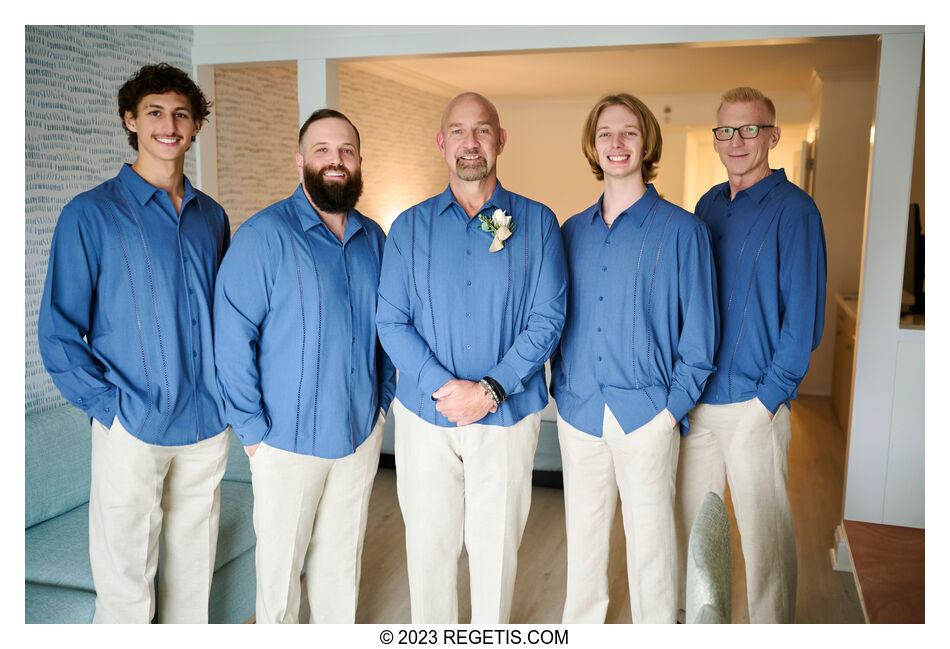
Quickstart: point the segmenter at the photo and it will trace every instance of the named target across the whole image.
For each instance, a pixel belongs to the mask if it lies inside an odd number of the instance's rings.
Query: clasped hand
[[[432,396],[437,400],[436,409],[452,422],[461,427],[479,421],[486,415],[497,411],[497,406],[484,388],[477,382],[459,379],[452,379],[439,388]]]

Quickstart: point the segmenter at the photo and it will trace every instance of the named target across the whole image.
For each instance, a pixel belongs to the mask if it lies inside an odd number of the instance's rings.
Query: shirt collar
[[[118,177],[123,184],[141,205],[144,207],[159,189],[149,183],[136,172],[129,163],[125,163],[120,170]],[[184,196],[182,202],[182,209],[189,200],[194,197],[194,189],[186,175],[184,177]]]
[[[330,235],[336,238],[327,226],[320,215],[310,202],[301,183],[292,195],[292,200],[299,221],[303,230],[306,231],[315,227],[322,225]],[[345,227],[343,243],[347,242],[356,232],[363,228],[358,217],[358,212],[352,208],[348,213],[347,223]]]
[[[760,203],[771,190],[778,184],[786,180],[786,175],[783,167],[782,169],[772,170],[771,174],[762,179],[753,185],[737,193],[736,198],[742,195],[747,196],[755,202]],[[730,184],[725,182],[722,191],[728,201],[731,194]]]
[[[619,214],[617,218],[629,214],[631,220],[634,220],[638,227],[642,227],[646,218],[659,199],[659,195],[652,183],[647,185],[646,192],[633,204],[628,207]],[[602,211],[603,193],[596,202],[590,209],[590,222],[593,222],[595,218],[602,217]]]
[[[479,211],[479,213],[485,213],[486,209],[490,215],[496,209],[502,209],[506,214],[511,215],[510,198],[510,193],[504,189],[500,181],[496,181],[496,186],[492,194]],[[437,198],[436,207],[436,213],[441,214],[452,204],[458,205],[461,213],[467,215],[456,200],[449,185]],[[470,221],[473,219],[466,219]]]

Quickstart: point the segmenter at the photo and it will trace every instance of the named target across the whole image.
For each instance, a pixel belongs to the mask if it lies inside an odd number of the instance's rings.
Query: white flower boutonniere
[[[492,243],[489,249],[490,252],[496,252],[500,250],[504,247],[504,241],[509,238],[516,228],[511,215],[506,214],[502,209],[496,209],[491,216],[480,214],[478,217],[483,231],[493,234],[494,236]]]

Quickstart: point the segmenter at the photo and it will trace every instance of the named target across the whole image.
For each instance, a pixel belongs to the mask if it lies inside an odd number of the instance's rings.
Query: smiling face
[[[641,124],[637,115],[625,105],[619,104],[605,106],[597,119],[594,143],[598,161],[605,178],[628,178],[633,176],[642,177],[642,165],[644,144]]]
[[[502,152],[506,139],[506,131],[500,128],[497,112],[484,98],[473,93],[467,93],[452,99],[443,116],[442,127],[436,139],[453,179],[464,181],[480,181],[495,176],[497,157]]]
[[[333,213],[345,213],[355,205],[362,189],[361,168],[361,158],[358,147],[358,137],[355,130],[347,121],[334,117],[328,117],[313,122],[307,129],[300,143],[300,151],[296,155],[297,166],[308,197],[322,210]]]
[[[731,181],[735,186],[748,187],[770,174],[768,152],[778,144],[780,137],[780,127],[770,128],[760,129],[758,136],[752,139],[742,139],[737,131],[729,141],[713,140],[714,147],[727,171]],[[774,123],[774,119],[762,101],[727,103],[722,105],[717,115],[717,126],[728,126],[736,128],[749,124],[769,125]]]
[[[182,94],[173,91],[162,94],[148,94],[139,101],[136,112],[126,111],[124,120],[127,128],[136,134],[140,161],[182,161],[200,127],[194,116],[192,107],[188,99]]]

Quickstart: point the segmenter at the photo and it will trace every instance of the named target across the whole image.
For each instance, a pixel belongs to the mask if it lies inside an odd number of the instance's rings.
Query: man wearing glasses
[[[685,583],[685,560],[690,527],[708,490],[723,495],[727,476],[745,558],[750,622],[794,622],[797,570],[794,524],[787,492],[787,453],[791,430],[789,408],[823,332],[827,256],[820,214],[811,197],[787,180],[784,169],[770,170],[767,153],[778,144],[782,130],[776,124],[773,102],[755,88],[738,87],[724,93],[718,112],[713,144],[728,174],[728,181],[710,189],[698,202],[695,213],[710,228],[717,272],[721,334],[715,367],[695,408],[689,413],[690,435],[682,438],[677,479],[676,506],[681,585]],[[681,608],[686,589],[681,587]]]

